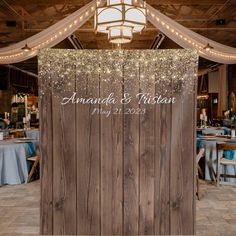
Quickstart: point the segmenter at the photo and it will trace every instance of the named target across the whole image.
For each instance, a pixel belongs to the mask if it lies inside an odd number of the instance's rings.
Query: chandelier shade
[[[133,37],[132,31],[132,27],[122,26],[116,26],[114,27],[110,27],[109,30],[108,38],[111,43],[121,44],[128,43],[132,41],[132,35]]]
[[[140,5],[137,1],[129,0],[107,0],[107,6],[103,7],[97,7],[95,18],[95,31],[108,34],[108,37],[111,43],[127,43],[131,41],[134,33],[141,32],[146,25],[146,4],[144,3]]]

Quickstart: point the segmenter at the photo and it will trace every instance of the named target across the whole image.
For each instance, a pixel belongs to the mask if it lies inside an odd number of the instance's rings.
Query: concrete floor
[[[202,183],[201,185],[201,192],[203,192],[203,195],[199,202],[197,200],[197,216],[196,214],[197,224],[196,230],[197,235],[212,236],[236,236],[236,187],[230,186],[220,186],[218,189],[215,185]]]
[[[39,235],[39,203],[40,195],[39,180],[25,185],[8,186],[0,187],[0,235],[25,235],[23,236],[32,235]],[[200,201],[197,201],[197,235],[206,236],[236,236],[236,188],[225,186],[218,188],[211,184],[207,184],[203,183],[201,187],[202,196]]]
[[[17,185],[13,186],[6,186],[0,187],[0,235],[12,235],[10,236],[20,235],[24,236],[31,235],[39,235],[39,219],[40,213],[39,209],[40,189],[39,181],[35,181],[28,184]]]

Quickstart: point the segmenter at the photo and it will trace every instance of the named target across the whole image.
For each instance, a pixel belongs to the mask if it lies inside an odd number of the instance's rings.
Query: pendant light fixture
[[[208,51],[214,48],[208,43],[207,44],[203,49],[206,49],[204,50]]]
[[[206,46],[203,47],[204,50],[209,51],[214,48],[209,44],[209,41]],[[207,38],[209,38],[209,27],[207,24]]]
[[[32,49],[28,46],[27,42],[24,47],[20,48],[24,51],[27,52],[31,50]]]
[[[101,8],[97,3],[97,7],[95,15],[95,28],[96,32],[99,32],[108,34],[108,38],[111,43],[122,44],[131,42],[133,37],[133,33],[141,32],[146,25],[147,20],[146,19],[146,2],[140,3],[136,0],[107,0],[107,6]]]

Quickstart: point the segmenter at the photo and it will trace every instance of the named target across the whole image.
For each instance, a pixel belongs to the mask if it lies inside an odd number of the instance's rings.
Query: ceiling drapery
[[[69,36],[80,27],[93,16],[96,8],[96,0],[94,0],[89,3],[75,12],[53,25],[37,34],[36,34],[29,38],[13,45],[6,47],[0,49],[0,64],[9,64],[19,62],[33,57],[37,55],[39,49],[46,48],[50,48],[56,45],[63,40]],[[30,51],[26,52],[21,49],[26,43],[31,49]]]
[[[194,48],[198,50],[200,56],[207,59],[217,62],[225,64],[236,64],[236,48],[231,47],[218,43],[203,36],[185,27],[173,20],[163,14],[154,8],[147,4],[148,16],[148,20],[156,27],[168,37],[179,45],[184,48]],[[213,47],[214,48],[208,51],[203,48],[209,43]]]
[[[27,39],[8,47],[0,48],[0,64],[9,64],[19,62],[33,57],[37,55],[40,48],[51,48],[69,36],[86,22],[89,18],[93,16],[96,8],[96,0],[94,0],[62,20],[37,34]],[[213,61],[226,64],[236,64],[236,48],[231,47],[221,44],[202,36],[183,26],[160,12],[148,4],[147,5],[147,13],[148,19],[151,23],[172,40],[184,48],[194,48],[198,50],[200,56]],[[23,51],[22,48],[26,43],[32,49],[28,52]],[[213,48],[207,51],[203,48],[209,43]],[[106,1],[102,0],[100,4],[102,4]]]

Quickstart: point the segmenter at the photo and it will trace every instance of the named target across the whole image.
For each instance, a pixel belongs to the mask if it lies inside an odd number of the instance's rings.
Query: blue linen
[[[231,129],[230,129],[226,127],[222,127],[222,128],[224,131],[224,135],[230,135],[231,133]]]
[[[225,131],[222,129],[204,129],[203,131],[202,129],[202,134],[206,134],[204,135],[211,134],[222,134],[223,135]]]
[[[228,135],[232,132],[231,131],[229,128],[225,127],[222,127],[224,128],[217,130],[219,129],[206,129],[202,131],[202,133],[207,134],[221,134]],[[234,157],[234,153],[236,153],[232,150],[227,150],[229,151],[224,151],[224,157],[227,159],[232,160]],[[199,139],[197,141],[197,148],[201,148],[202,146],[202,141],[203,140]],[[198,134],[197,135],[198,138],[202,137],[202,135]],[[232,142],[230,143],[234,143],[236,142]]]
[[[226,150],[228,151],[224,151],[224,157],[227,159],[232,160],[234,157],[234,151],[232,150]]]
[[[26,142],[28,146],[28,156],[34,156],[36,153],[35,147],[33,143],[31,142]]]
[[[198,149],[202,148],[202,140],[201,139],[197,139],[197,147]],[[204,135],[199,134],[197,134],[197,138],[200,138]]]
[[[226,150],[228,151],[224,151],[224,157],[227,159],[232,160],[234,157],[235,151],[233,150]],[[236,144],[236,142],[229,142],[231,141],[227,142],[227,143]]]
[[[39,147],[39,142],[36,140],[32,140],[31,142],[27,143],[26,142],[16,143],[14,142],[18,139],[8,139],[10,140],[6,140],[0,141],[0,186],[6,184],[20,184],[25,183],[27,182],[28,174],[28,170],[29,172],[27,161],[27,157],[32,155],[39,150],[38,145]]]
[[[26,137],[29,138],[36,140],[39,140],[39,130],[27,130],[25,131],[26,133]]]
[[[28,176],[28,171],[26,158],[28,153],[28,145],[25,143],[14,143],[14,139],[10,140],[6,140],[0,141],[0,186],[6,184],[17,184],[26,183]]]
[[[217,158],[216,143],[219,143],[219,141],[213,140],[202,140],[201,144],[202,146],[205,150],[205,179],[208,180],[216,181],[216,176]],[[236,175],[236,166],[231,165],[227,165],[225,166],[221,165],[221,173],[224,174],[224,173],[230,175]],[[224,181],[236,183],[236,179],[234,178],[224,178]],[[233,151],[235,159],[236,157],[236,152],[234,151]],[[223,152],[219,152],[219,155],[222,156]]]

